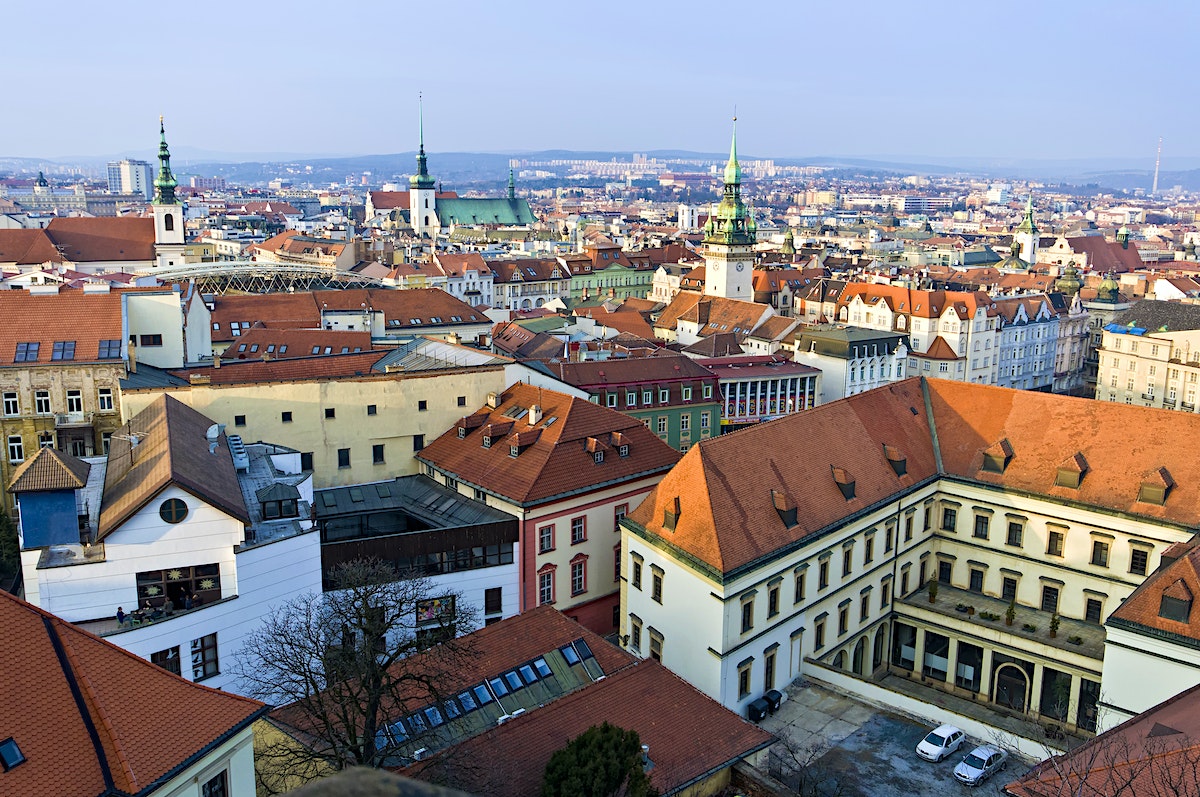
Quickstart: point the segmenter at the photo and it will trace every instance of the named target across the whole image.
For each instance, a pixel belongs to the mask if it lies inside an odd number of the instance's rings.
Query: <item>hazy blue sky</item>
[[[417,91],[424,91],[427,148],[432,151],[722,149],[727,146],[729,118],[736,102],[743,152],[777,156],[978,156],[999,158],[1152,157],[1159,134],[1169,155],[1199,155],[1195,90],[1200,2],[1042,0],[669,2],[617,0],[590,3],[475,0],[293,2],[108,2],[12,2],[4,9],[5,117],[0,122],[0,156],[98,155],[137,149],[153,155],[158,113],[165,113],[172,145],[224,152],[385,153],[415,149]]]

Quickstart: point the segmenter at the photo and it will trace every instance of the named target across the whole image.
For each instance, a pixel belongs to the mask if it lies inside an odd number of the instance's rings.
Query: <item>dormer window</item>
[[[675,496],[672,501],[664,510],[664,515],[663,526],[669,530],[674,531],[681,513],[680,497]]]
[[[462,426],[458,426],[457,435],[458,439],[464,439],[466,436],[468,431],[466,427]]]
[[[594,455],[594,461],[597,465],[604,461],[604,451],[595,451],[593,457]]]
[[[1175,483],[1165,467],[1160,467],[1146,475],[1140,487],[1138,497],[1139,502],[1163,506]]]
[[[1058,467],[1055,480],[1056,486],[1072,489],[1078,489],[1088,469],[1088,465],[1081,452],[1069,458]]]
[[[519,446],[515,444],[510,445],[510,457],[515,458],[519,456],[520,450]]]
[[[1183,623],[1189,623],[1192,603],[1192,594],[1183,580],[1179,579],[1163,591],[1161,598],[1159,616],[1165,619]]]
[[[264,519],[271,520],[285,518],[294,518],[299,516],[298,507],[297,502],[293,499],[287,499],[279,501],[265,501],[262,506]]]
[[[629,444],[624,444],[619,446],[619,456],[623,458],[628,457],[629,453]]]
[[[482,437],[482,447],[486,448],[490,448],[492,440],[491,436],[486,436],[486,435]]]
[[[1014,450],[1007,439],[1002,439],[995,444],[984,450],[981,471],[993,473],[1003,473],[1014,455]]]

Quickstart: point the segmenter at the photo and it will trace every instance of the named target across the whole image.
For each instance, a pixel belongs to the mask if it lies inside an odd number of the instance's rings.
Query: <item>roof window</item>
[[[664,517],[663,526],[669,530],[675,531],[681,512],[680,498],[676,495],[664,510]]]
[[[40,346],[40,342],[21,342],[17,344],[14,358],[14,362],[37,362]]]
[[[1014,455],[1014,450],[1006,438],[1001,440],[984,450],[981,468],[984,472],[1003,473]]]
[[[907,472],[906,456],[896,448],[885,444],[883,450],[885,457],[897,476],[905,476]]]
[[[842,468],[830,466],[833,478],[844,498],[848,501],[855,498],[855,494],[856,482],[854,478],[849,472]]]
[[[1184,581],[1181,579],[1176,581],[1163,591],[1160,604],[1159,616],[1165,619],[1183,623],[1189,622],[1192,603],[1192,594]]]
[[[1139,489],[1138,502],[1163,506],[1167,498],[1175,483],[1165,467],[1160,467],[1145,476]]]
[[[794,527],[797,523],[798,509],[794,501],[785,493],[772,489],[771,494],[772,502],[775,509],[784,525],[789,528]]]
[[[27,760],[12,736],[0,742],[0,764],[5,772]]]
[[[1074,489],[1078,489],[1088,469],[1088,464],[1080,451],[1058,466],[1055,481],[1056,486]]]
[[[76,343],[75,341],[56,341],[53,345],[52,360],[59,361],[65,361],[74,360]]]

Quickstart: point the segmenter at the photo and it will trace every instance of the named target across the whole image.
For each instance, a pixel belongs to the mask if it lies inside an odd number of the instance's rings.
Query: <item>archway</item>
[[[839,670],[845,670],[846,656],[844,649],[835,655],[833,662],[834,667]]]
[[[1028,675],[1022,668],[1014,664],[1006,662],[1000,665],[996,670],[992,695],[993,703],[1024,713],[1027,710],[1030,686]]]
[[[887,632],[888,624],[884,623],[876,631],[874,640],[872,660],[872,668],[877,668],[883,664],[886,647]]]
[[[852,659],[852,668],[854,673],[860,675],[865,675],[865,668],[866,646],[867,637],[864,636],[859,639],[854,648]]]

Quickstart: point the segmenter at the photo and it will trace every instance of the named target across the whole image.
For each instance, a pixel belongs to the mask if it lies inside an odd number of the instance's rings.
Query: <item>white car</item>
[[[933,762],[939,762],[960,748],[965,738],[964,732],[956,727],[948,724],[943,724],[931,731],[917,744],[915,751],[921,758]]]
[[[989,745],[982,745],[971,751],[956,767],[954,771],[954,777],[962,783],[973,786],[977,785],[985,780],[997,771],[1006,769],[1008,754],[1005,750]]]

